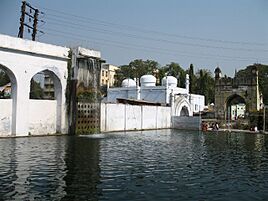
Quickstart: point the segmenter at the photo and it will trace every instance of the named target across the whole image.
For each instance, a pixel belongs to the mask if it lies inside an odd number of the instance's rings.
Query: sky
[[[213,72],[218,65],[224,74],[232,77],[236,69],[242,69],[251,64],[256,63],[268,64],[268,0],[162,0],[60,0],[27,0],[32,6],[40,10],[38,29],[38,41],[48,43],[70,47],[81,46],[100,51],[106,62],[115,65],[124,65],[135,59],[154,60],[163,66],[172,62],[179,63],[182,68],[187,69],[193,63],[195,70],[206,68]],[[21,0],[0,0],[0,33],[17,37],[18,32]],[[30,39],[30,35],[26,28],[24,37]],[[26,16],[26,21],[30,26],[29,20]]]

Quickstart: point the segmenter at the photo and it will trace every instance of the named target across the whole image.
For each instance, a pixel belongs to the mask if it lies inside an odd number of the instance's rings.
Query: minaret
[[[189,93],[189,87],[190,85],[189,74],[186,74],[186,78],[185,85],[187,92],[188,95]]]

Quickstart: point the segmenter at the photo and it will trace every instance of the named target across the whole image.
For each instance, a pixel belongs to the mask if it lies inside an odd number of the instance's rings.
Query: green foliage
[[[190,84],[189,89],[190,93],[193,93],[194,92],[195,82],[196,84],[196,79],[197,79],[194,73],[194,68],[193,64],[190,64],[189,73],[188,71]]]
[[[164,72],[171,76],[173,76],[177,78],[178,80],[178,86],[181,87],[185,87],[185,83],[186,71],[180,67],[181,66],[177,63],[171,62],[172,63],[168,64],[167,65],[163,67]],[[162,79],[165,75],[162,77],[159,78]]]
[[[205,96],[205,103],[208,104],[214,102],[215,91],[214,80],[214,79],[211,72],[210,71],[205,69],[202,69],[198,71],[197,75],[197,79],[196,84],[197,84],[195,89],[195,93],[201,94]]]
[[[37,82],[33,79],[31,80],[30,95],[30,99],[43,99],[44,95],[44,92],[40,85],[41,84]]]
[[[258,64],[254,64],[247,67],[248,68],[238,71],[237,74],[239,76],[241,76],[250,78],[252,75],[252,69],[257,67],[259,74],[259,84],[260,90],[263,95],[263,98],[264,104],[268,105],[268,89],[267,91],[268,85],[268,65]]]
[[[192,63],[188,71],[190,82],[190,87],[189,85],[190,91],[190,93],[197,94],[201,94],[205,96],[205,104],[207,104],[214,103],[215,91],[215,82],[214,78],[209,70],[203,69],[198,70],[196,74],[194,74],[194,67]]]
[[[115,80],[116,78],[115,85],[116,86],[120,86],[122,81],[127,78],[132,78],[132,79],[136,78],[140,78],[142,75],[149,74],[156,74],[157,68],[158,70],[159,65],[156,61],[150,60],[146,60],[146,61],[139,59],[135,59],[137,60],[132,61],[127,65],[120,66],[120,69],[116,71]]]
[[[86,101],[87,102],[96,102],[101,99],[101,93],[99,92],[100,93],[93,91],[80,91],[82,92],[78,92],[77,95],[77,100],[80,102]]]
[[[5,71],[0,69],[0,86],[2,86],[8,84],[10,81],[9,77]]]
[[[77,129],[76,132],[77,135],[88,135],[93,134],[100,133],[100,129],[96,128],[88,128],[86,129]]]

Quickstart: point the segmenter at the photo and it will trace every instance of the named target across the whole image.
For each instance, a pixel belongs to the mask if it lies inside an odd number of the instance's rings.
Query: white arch
[[[4,65],[3,66],[0,62],[0,68],[2,68],[7,74],[8,75],[11,82],[11,90],[12,108],[12,114],[11,119],[12,117],[11,127],[11,135],[14,135],[16,132],[16,109],[15,109],[17,105],[17,78],[11,69]]]
[[[191,111],[191,106],[187,98],[183,97],[177,97],[175,100],[174,107],[175,105],[175,116],[180,116],[181,112],[184,107],[188,109],[189,115],[190,116],[194,115],[193,114],[192,109]]]
[[[57,100],[56,118],[56,132],[60,133],[62,129],[61,123],[62,121],[62,110],[63,104],[62,99],[63,93],[62,86],[62,82],[60,78],[60,74],[57,68],[55,67],[47,67],[45,66],[38,69],[39,70],[32,71],[32,75],[30,80],[38,73],[42,72],[46,72],[52,77],[54,85],[54,94],[56,102]]]

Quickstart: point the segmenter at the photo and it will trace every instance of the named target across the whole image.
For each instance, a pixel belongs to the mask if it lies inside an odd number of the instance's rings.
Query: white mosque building
[[[167,76],[162,79],[161,86],[156,86],[156,78],[152,75],[143,75],[140,79],[140,87],[135,80],[129,78],[122,81],[122,87],[114,88],[109,88],[107,92],[107,103],[117,103],[119,99],[133,100],[143,102],[157,103],[163,105],[170,106],[172,109],[172,116],[193,116],[194,113],[200,113],[204,108],[205,102],[205,98],[203,95],[193,94],[189,94],[189,76],[187,73],[186,78],[186,88],[177,87],[178,82],[177,78],[171,76]]]

